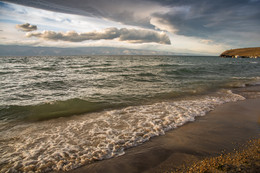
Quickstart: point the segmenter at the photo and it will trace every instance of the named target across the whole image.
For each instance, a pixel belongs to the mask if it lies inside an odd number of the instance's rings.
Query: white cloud
[[[55,12],[23,6],[4,2],[9,6],[6,8],[0,7],[0,20],[5,21],[11,21],[11,23],[19,24],[22,23],[27,23],[29,18],[31,23],[38,25],[38,30],[46,30],[63,31],[67,31],[72,29],[78,32],[83,32],[95,30],[104,29],[109,27],[113,27],[122,28],[128,26],[121,24],[117,22],[110,21],[106,19],[88,16],[83,16],[72,14],[61,13]]]
[[[156,17],[152,17],[150,21],[150,24],[154,25],[156,29],[161,29],[159,30],[167,31],[172,33],[176,33],[178,30],[171,25],[168,20],[165,20],[161,18]]]
[[[37,26],[36,25],[32,25],[28,23],[24,23],[26,24],[17,24],[16,27],[18,29],[25,32],[28,32],[37,30]]]
[[[90,17],[60,13],[17,5],[8,3],[14,10],[10,11],[6,8],[0,8],[0,18],[1,20],[0,25],[1,33],[0,44],[8,44],[37,46],[58,47],[101,47],[99,46],[108,47],[121,47],[135,49],[140,49],[164,51],[175,52],[176,54],[181,53],[197,53],[195,54],[205,53],[213,55],[217,55],[227,49],[225,43],[217,44],[220,40],[213,39],[214,43],[207,44],[199,38],[182,36],[168,33],[171,39],[172,45],[158,44],[151,42],[146,42],[146,44],[128,44],[132,42],[137,43],[142,43],[145,37],[144,32],[139,32],[135,33],[137,27],[120,39],[120,37],[113,39],[91,40],[82,42],[60,41],[55,41],[43,39],[39,39],[38,37],[30,37],[32,38],[25,37],[24,33],[17,31],[14,26],[20,23],[27,23],[29,18],[31,23],[38,25],[38,32],[33,33],[40,33],[44,30],[48,31],[53,30],[56,34],[59,33],[66,34],[66,31],[71,30],[75,30],[75,33],[79,35],[83,33],[93,33],[94,30],[103,31],[107,28],[113,27],[120,28],[133,28],[133,26],[125,25],[114,22],[101,18]],[[177,29],[172,27],[167,21],[159,20],[156,15],[151,15],[151,18],[148,18],[148,21],[159,29],[173,33],[177,31]],[[144,12],[140,15],[143,19],[147,14],[156,13],[156,8],[151,8],[150,12],[140,8],[139,12]],[[167,13],[168,9],[163,9],[161,13]],[[134,35],[144,38],[133,39]],[[134,17],[139,17],[135,12]],[[258,38],[256,35],[250,38]],[[70,31],[68,35],[69,35],[74,33]],[[185,9],[179,9],[185,12]],[[11,19],[11,23],[7,21]]]
[[[129,29],[125,28],[119,29],[112,27],[113,28],[109,28],[99,31],[95,31],[82,33],[78,33],[74,31],[69,31],[65,33],[63,32],[46,31],[40,32],[27,33],[26,37],[35,37],[40,38],[46,40],[59,41],[76,42],[80,42],[88,40],[112,40],[116,39],[120,41],[125,41],[131,43],[146,43],[153,42],[161,44],[170,44],[170,40],[168,36],[163,32],[158,32],[149,30],[137,29]]]
[[[213,40],[205,39],[203,39],[199,41],[202,43],[207,44],[213,43]]]

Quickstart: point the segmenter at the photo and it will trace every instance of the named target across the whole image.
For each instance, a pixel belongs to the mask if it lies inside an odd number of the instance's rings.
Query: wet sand
[[[217,107],[214,111],[210,112],[204,117],[198,117],[195,122],[188,123],[176,129],[169,131],[163,136],[153,138],[149,141],[139,146],[126,150],[124,155],[110,159],[96,162],[72,171],[70,172],[77,173],[89,172],[94,173],[120,173],[159,172],[168,172],[173,171],[178,167],[184,164],[191,164],[192,162],[200,160],[206,157],[220,155],[223,150],[229,152],[243,144],[250,139],[259,138],[260,126],[260,98],[255,99],[250,99],[233,103],[228,103]]]

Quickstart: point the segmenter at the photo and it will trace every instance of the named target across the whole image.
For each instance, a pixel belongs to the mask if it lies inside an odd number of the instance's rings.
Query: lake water
[[[233,93],[231,89],[251,85],[258,85],[260,81],[260,59],[227,59],[216,57],[180,56],[53,56],[40,56],[36,57],[0,57],[0,151],[1,155],[0,162],[0,168],[1,172],[31,171],[36,172],[70,170],[97,160],[106,159],[124,154],[127,148],[137,146],[148,140],[152,137],[162,135],[167,131],[178,127],[189,121],[194,121],[196,116],[203,116],[217,106],[229,102],[244,100],[243,96]]]

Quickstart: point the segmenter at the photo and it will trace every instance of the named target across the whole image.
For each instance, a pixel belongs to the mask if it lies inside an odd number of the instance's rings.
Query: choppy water
[[[260,79],[260,59],[225,59],[217,57],[189,57],[167,56],[81,56],[59,57],[0,57],[0,151],[2,155],[0,159],[0,172],[30,171],[37,172],[64,170],[70,170],[97,160],[105,159],[124,154],[125,149],[141,144],[154,136],[162,135],[168,130],[178,127],[189,121],[194,121],[195,116],[202,116],[219,105],[228,102],[246,99],[229,91],[234,87],[242,87],[246,84],[258,84]]]

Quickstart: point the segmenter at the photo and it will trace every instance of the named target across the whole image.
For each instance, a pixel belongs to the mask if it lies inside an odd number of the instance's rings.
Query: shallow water
[[[244,97],[229,91],[235,87],[243,87],[247,84],[254,85],[259,83],[260,76],[259,59],[225,59],[217,57],[189,57],[167,56],[74,56],[72,57],[0,57],[0,87],[1,91],[0,110],[0,150],[2,154],[0,161],[1,172],[29,171],[40,172],[55,170],[70,170],[97,160],[105,159],[124,154],[125,149],[141,144],[154,136],[162,135],[167,131],[182,125],[189,121],[194,121],[196,116],[203,116],[220,104],[246,99]]]

